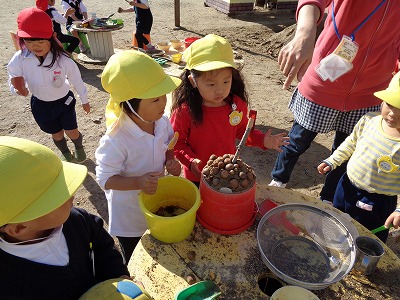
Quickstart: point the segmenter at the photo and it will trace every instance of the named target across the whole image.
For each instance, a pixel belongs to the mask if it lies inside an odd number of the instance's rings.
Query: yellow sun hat
[[[111,56],[105,67],[101,77],[101,82],[104,89],[111,95],[106,108],[106,125],[108,129],[113,125],[116,120],[118,120],[122,111],[120,103],[134,98],[143,99],[155,98],[170,93],[181,83],[180,79],[167,75],[159,64],[151,57],[141,52],[134,50],[127,50],[118,52]]]
[[[380,91],[374,93],[374,95],[382,100],[387,103],[399,109],[400,109],[400,72],[399,72],[394,75],[394,76],[390,82],[388,87],[384,90]]]
[[[237,68],[234,61],[234,57],[233,50],[229,42],[225,39],[217,35],[213,34],[209,34],[204,37],[195,41],[185,50],[183,54],[186,65],[185,69],[189,70],[208,71],[215,70],[228,67]]]
[[[58,208],[74,195],[76,191],[81,185],[87,174],[87,170],[85,166],[61,161],[55,153],[47,147],[32,141],[20,138],[7,136],[0,136],[0,189],[1,193],[0,202],[0,226],[11,223],[17,223],[31,221],[47,214]]]

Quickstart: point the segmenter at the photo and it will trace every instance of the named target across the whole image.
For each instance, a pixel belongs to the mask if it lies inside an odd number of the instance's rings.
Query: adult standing
[[[367,2],[343,0],[299,0],[297,11],[297,26],[294,38],[280,50],[278,61],[281,70],[286,77],[283,88],[287,89],[296,76],[299,83],[292,96],[289,106],[294,115],[294,121],[289,134],[290,144],[281,148],[283,152],[279,153],[273,170],[271,174],[273,179],[269,185],[284,187],[289,180],[294,167],[300,155],[307,150],[318,133],[336,132],[332,147],[333,152],[351,132],[358,120],[367,112],[379,110],[381,101],[373,95],[374,91],[387,88],[400,55],[400,24],[398,20],[400,13],[400,0],[372,0]],[[327,174],[325,184],[320,194],[322,200],[332,201],[337,182],[346,169],[346,164]],[[323,30],[316,41],[317,24],[321,22],[325,8],[327,8],[327,16]]]

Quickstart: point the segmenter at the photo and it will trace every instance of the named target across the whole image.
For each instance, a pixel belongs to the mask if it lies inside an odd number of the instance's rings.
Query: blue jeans
[[[279,153],[272,172],[271,175],[273,179],[280,182],[285,183],[289,182],[291,174],[301,154],[302,154],[308,149],[318,133],[306,129],[294,120],[292,127],[289,133],[289,145],[283,146],[282,149],[284,151]]]
[[[318,133],[306,129],[294,120],[292,127],[289,133],[290,144],[282,147],[283,152],[279,153],[272,172],[271,175],[273,179],[285,183],[289,182],[292,172],[299,157],[308,149]],[[339,180],[346,170],[347,162],[329,173],[326,177],[325,184],[320,194],[322,199],[332,201],[333,199],[337,184]],[[338,148],[348,135],[337,130],[332,147],[332,152]],[[325,157],[321,157],[321,161],[326,158]]]

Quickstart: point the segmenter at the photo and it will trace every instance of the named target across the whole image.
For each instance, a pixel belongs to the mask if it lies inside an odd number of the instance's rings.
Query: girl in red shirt
[[[211,34],[194,42],[183,54],[187,64],[181,77],[182,83],[173,93],[173,102],[171,110],[171,122],[175,131],[179,133],[179,137],[174,149],[176,157],[180,160],[184,168],[184,177],[199,185],[201,171],[212,154],[219,156],[226,154],[234,154],[236,150],[235,141],[243,136],[248,122],[248,99],[243,78],[234,61],[232,48],[228,41],[217,35]],[[280,146],[288,144],[288,138],[285,133],[271,135],[272,130],[270,128],[265,135],[260,130],[254,130],[252,137],[252,144],[263,149],[269,148],[281,151]]]

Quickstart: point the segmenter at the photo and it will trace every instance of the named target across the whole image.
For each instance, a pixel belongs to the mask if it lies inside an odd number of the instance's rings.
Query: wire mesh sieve
[[[257,239],[263,261],[273,273],[288,283],[300,286],[309,289],[322,289],[342,279],[352,268],[355,258],[355,249],[352,235],[346,227],[339,219],[325,211],[308,205],[300,204],[285,204],[272,209],[263,216],[257,228]]]

